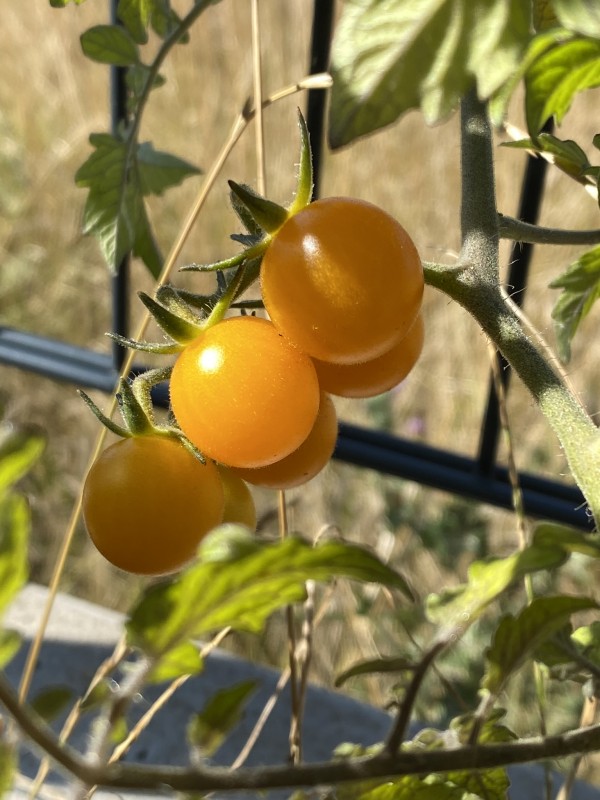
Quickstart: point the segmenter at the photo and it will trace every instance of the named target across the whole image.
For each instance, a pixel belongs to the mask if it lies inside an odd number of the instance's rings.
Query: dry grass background
[[[89,153],[88,134],[108,127],[108,70],[85,59],[79,49],[79,34],[93,24],[106,21],[107,4],[98,0],[56,11],[43,1],[11,4],[3,9],[0,98],[0,322],[101,350],[108,347],[104,332],[110,327],[107,273],[95,242],[80,236],[84,192],[74,187],[73,174]],[[405,569],[422,594],[461,579],[470,560],[486,551],[505,552],[517,546],[513,515],[467,503],[413,484],[334,463],[316,481],[289,496],[291,525],[311,537],[325,524],[337,525],[346,537],[368,544]],[[458,248],[459,154],[457,119],[428,130],[417,113],[409,113],[394,127],[326,158],[322,194],[351,194],[377,203],[397,217],[412,234],[425,260],[452,260]],[[370,402],[339,403],[341,418],[363,424],[389,426],[393,431],[466,454],[475,453],[488,384],[488,353],[484,338],[465,312],[431,290],[424,301],[427,339],[423,358],[403,386],[388,397]],[[188,45],[179,47],[165,65],[166,85],[154,93],[141,135],[207,169],[251,87],[250,9],[243,0],[229,0],[210,8],[199,21]],[[32,578],[46,583],[98,428],[71,387],[2,365],[2,390],[9,417],[41,426],[48,436],[48,452],[27,483],[35,520],[31,549]],[[315,675],[324,682],[352,660],[390,652],[395,640],[408,652],[426,644],[429,628],[412,612],[393,612],[385,593],[338,588],[315,642]],[[306,71],[312,3],[307,0],[261,3],[265,92],[302,78]],[[236,223],[227,206],[226,178],[255,183],[254,143],[249,129],[232,156],[182,254],[181,262],[211,260],[234,252],[228,238]],[[61,588],[102,603],[124,609],[141,585],[108,566],[79,531]],[[565,471],[558,443],[524,392],[515,382],[508,401],[519,466],[558,475]],[[269,109],[265,117],[268,194],[283,203],[291,196],[298,145],[295,117],[296,97]],[[561,173],[550,172],[541,222],[564,227],[597,227],[598,210],[592,199]],[[546,287],[577,251],[537,248],[525,311],[553,344],[550,313],[556,294]],[[596,311],[582,331],[568,372],[591,412],[598,413],[598,353],[595,344],[600,317]],[[162,250],[167,251],[203,180],[196,177],[150,205]],[[486,630],[484,624],[443,665],[444,678],[471,701]],[[497,147],[499,209],[507,214],[516,213],[525,155]],[[561,134],[587,144],[597,129],[592,112],[598,95],[580,99]],[[272,637],[243,644],[251,656],[281,664],[285,653],[274,622]],[[361,696],[380,703],[389,698],[390,682],[371,677],[355,684]],[[435,675],[417,711],[425,718],[439,713],[443,683]],[[593,567],[581,559],[567,573],[574,586],[594,581]],[[133,288],[152,290],[143,267],[134,264]],[[260,511],[268,515],[276,499],[267,493],[257,496]],[[534,712],[521,718],[521,727],[535,729]],[[451,694],[444,707],[455,712],[461,703]],[[520,107],[515,101],[510,120],[520,125]],[[132,317],[137,320],[142,308],[132,294]]]

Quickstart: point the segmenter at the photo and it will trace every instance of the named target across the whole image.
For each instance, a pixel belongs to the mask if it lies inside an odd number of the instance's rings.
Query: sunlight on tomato
[[[387,351],[409,331],[420,309],[424,285],[423,270],[414,244],[400,224],[380,208],[361,200],[333,197],[315,201],[286,221],[266,250],[261,267],[261,286],[264,305],[277,328],[303,351],[315,358],[336,363],[354,363],[374,359]]]
[[[236,469],[235,473],[249,483],[267,488],[278,489],[290,489],[301,485],[312,479],[327,465],[334,451],[338,430],[336,411],[332,400],[327,394],[322,393],[317,419],[309,435],[299,448],[282,460],[260,469]]]
[[[422,317],[421,313],[405,337],[384,354],[375,359],[357,364],[335,364],[313,359],[321,388],[335,395],[350,398],[368,398],[381,394],[393,388],[405,379],[416,363],[422,351],[424,340],[424,327]]]
[[[257,520],[255,504],[250,490],[245,481],[230,468],[218,464],[219,473],[223,484],[225,503],[223,518],[223,523],[237,523],[245,525],[253,531],[256,529]]]
[[[319,388],[315,369],[311,359],[287,341],[268,320],[240,315],[215,324],[184,349],[174,365],[170,382],[171,408],[184,434],[207,456],[228,466],[245,467],[261,467],[283,458],[296,449],[307,437],[315,421],[319,405]]]
[[[84,520],[91,539],[102,555],[114,565],[128,572],[146,575],[161,575],[178,570],[194,557],[203,535],[222,522],[224,506],[223,486],[217,468],[210,462],[203,464],[178,441],[161,436],[139,436],[118,441],[107,448],[91,467],[85,482],[82,499]]]

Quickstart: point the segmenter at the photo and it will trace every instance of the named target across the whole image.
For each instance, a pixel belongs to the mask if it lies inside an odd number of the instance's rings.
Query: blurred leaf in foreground
[[[150,587],[142,599],[134,608],[127,623],[129,643],[158,658],[185,639],[196,638],[229,626],[236,630],[256,633],[261,631],[267,618],[277,609],[305,599],[305,583],[308,579],[323,581],[338,577],[379,583],[411,595],[403,577],[380,561],[377,557],[362,548],[340,542],[323,542],[315,546],[295,536],[274,544],[259,542],[240,526],[226,525],[216,529],[205,540],[199,551],[199,560],[172,581]]]
[[[207,702],[204,709],[191,720],[188,726],[188,740],[191,746],[204,758],[210,757],[216,752],[230,732],[241,719],[244,707],[249,697],[257,687],[257,681],[248,680],[218,691]]]

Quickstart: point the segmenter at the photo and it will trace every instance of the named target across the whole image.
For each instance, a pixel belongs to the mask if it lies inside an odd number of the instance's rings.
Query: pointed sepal
[[[141,291],[138,295],[154,319],[166,334],[174,340],[182,344],[186,344],[197,338],[203,330],[202,326],[198,323],[192,323],[169,310],[145,293]]]
[[[238,184],[231,180],[228,182],[232,192],[242,204],[257,225],[268,234],[273,234],[278,231],[288,218],[289,214],[287,210],[282,206],[259,195],[249,187],[245,185]]]
[[[301,146],[297,182],[295,195],[289,210],[290,216],[305,208],[311,201],[314,187],[313,180],[313,174],[312,155],[310,143],[310,137],[306,121],[300,110],[298,110],[298,120],[301,137]]]
[[[99,421],[103,425],[109,430],[116,435],[123,438],[127,438],[131,437],[131,433],[124,427],[117,424],[101,411],[101,410],[87,394],[82,390],[78,390],[79,395]]]

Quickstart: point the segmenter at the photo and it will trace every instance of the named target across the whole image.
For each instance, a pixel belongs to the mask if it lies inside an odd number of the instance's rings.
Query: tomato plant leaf
[[[95,61],[116,66],[128,66],[139,62],[139,56],[138,47],[135,41],[128,31],[119,25],[97,25],[85,31],[80,38],[82,50],[87,57]]]
[[[37,460],[45,448],[45,439],[41,434],[25,429],[16,429],[11,424],[0,425],[0,496],[2,495],[28,472]]]
[[[185,160],[168,153],[155,150],[150,141],[139,144],[137,151],[137,164],[139,172],[141,190],[144,195],[161,195],[165,189],[178,185],[189,176],[201,174],[201,170]]]
[[[17,754],[13,746],[4,739],[0,741],[0,797],[4,797],[10,790],[14,788],[14,777],[17,770],[18,762]]]
[[[106,133],[95,133],[90,136],[93,152],[77,172],[75,178],[77,185],[89,190],[84,213],[84,232],[94,234],[98,239],[105,258],[111,270],[115,272],[125,255],[131,251],[142,258],[152,273],[156,277],[160,271],[162,259],[154,240],[144,203],[144,196],[150,193],[159,194],[166,189],[179,183],[187,176],[198,173],[197,169],[179,158],[154,150],[148,142],[134,147],[130,142]]]
[[[208,700],[203,710],[192,718],[187,729],[188,742],[195,750],[199,751],[199,756],[203,758],[210,758],[219,748],[229,733],[238,723],[242,717],[244,707],[248,699],[258,686],[258,681],[252,680],[247,680],[218,691]]]
[[[0,613],[4,610],[23,586],[28,576],[28,556],[27,549],[30,525],[30,517],[29,510],[26,500],[20,495],[13,493],[0,499]]]
[[[538,524],[534,530],[532,539],[533,545],[544,547],[559,547],[570,553],[576,552],[594,558],[600,558],[600,542],[597,536],[583,534],[580,530],[556,523],[543,522]]]
[[[295,536],[274,544],[256,541],[244,527],[225,524],[208,535],[199,550],[200,560],[172,581],[150,587],[131,613],[126,627],[130,643],[155,656],[159,656],[183,640],[202,636],[228,626],[240,631],[259,632],[267,619],[277,608],[305,599],[305,580],[328,580],[334,577],[345,577],[361,581],[377,582],[410,593],[405,579],[367,551],[355,546],[339,542],[324,542],[315,546]]]
[[[60,715],[74,698],[74,692],[71,688],[64,686],[57,686],[43,689],[35,695],[31,701],[31,707],[46,722],[51,722]]]
[[[152,4],[152,0],[119,0],[117,8],[117,16],[125,26],[129,33],[136,43],[141,44],[145,44],[148,39],[147,31],[151,16]]]
[[[535,138],[540,132],[547,120],[553,117],[559,125],[571,105],[575,95],[583,91],[600,85],[600,42],[575,36],[566,41],[558,42],[544,52],[530,64],[525,75],[525,104],[527,124],[530,135]]]
[[[22,641],[21,635],[16,631],[12,630],[2,629],[0,632],[0,669],[4,668],[6,664],[8,664],[16,654],[20,648]]]
[[[338,675],[335,680],[335,686],[340,687],[348,680],[353,677],[366,674],[396,672],[409,671],[415,669],[415,664],[407,659],[400,657],[389,657],[387,658],[378,658],[361,661],[355,664]]]
[[[563,627],[573,613],[599,607],[592,598],[563,596],[541,597],[536,599],[515,617],[511,615],[504,616],[498,626],[491,645],[486,654],[488,664],[481,686],[493,695],[499,694],[510,676],[522,666],[525,661],[540,645]]]
[[[600,6],[595,2],[590,2],[590,0],[552,0],[554,11],[561,25],[568,29],[587,36],[596,38],[600,38]]]
[[[513,583],[528,574],[541,570],[551,569],[563,563],[568,556],[561,547],[532,544],[524,550],[504,558],[473,562],[468,569],[468,583],[428,596],[426,603],[426,612],[430,621],[443,626],[440,637],[453,636],[457,629],[461,631],[467,627],[481,615],[488,605]]]
[[[202,672],[204,663],[197,646],[190,642],[186,641],[164,654],[153,669],[148,678],[148,683],[159,683],[168,681],[172,681],[186,675],[196,675]]]
[[[574,140],[562,140],[549,133],[541,133],[535,140],[529,139],[502,143],[506,147],[521,148],[533,151],[537,153],[547,153],[553,156],[554,163],[562,170],[580,182],[587,183],[586,177],[592,166],[582,148]]]
[[[600,295],[600,246],[584,254],[571,264],[565,273],[550,283],[550,287],[563,290],[552,312],[559,356],[564,363],[568,363],[571,356],[571,342],[581,322],[587,315]]]
[[[332,50],[332,70],[333,81],[329,125],[329,141],[333,148],[342,146],[359,137],[393,122],[403,113],[412,108],[420,108],[427,122],[434,123],[446,117],[454,110],[463,94],[476,82],[480,96],[487,99],[516,71],[530,36],[530,4],[514,0],[480,0],[467,3],[456,0],[354,0],[344,4]]]

